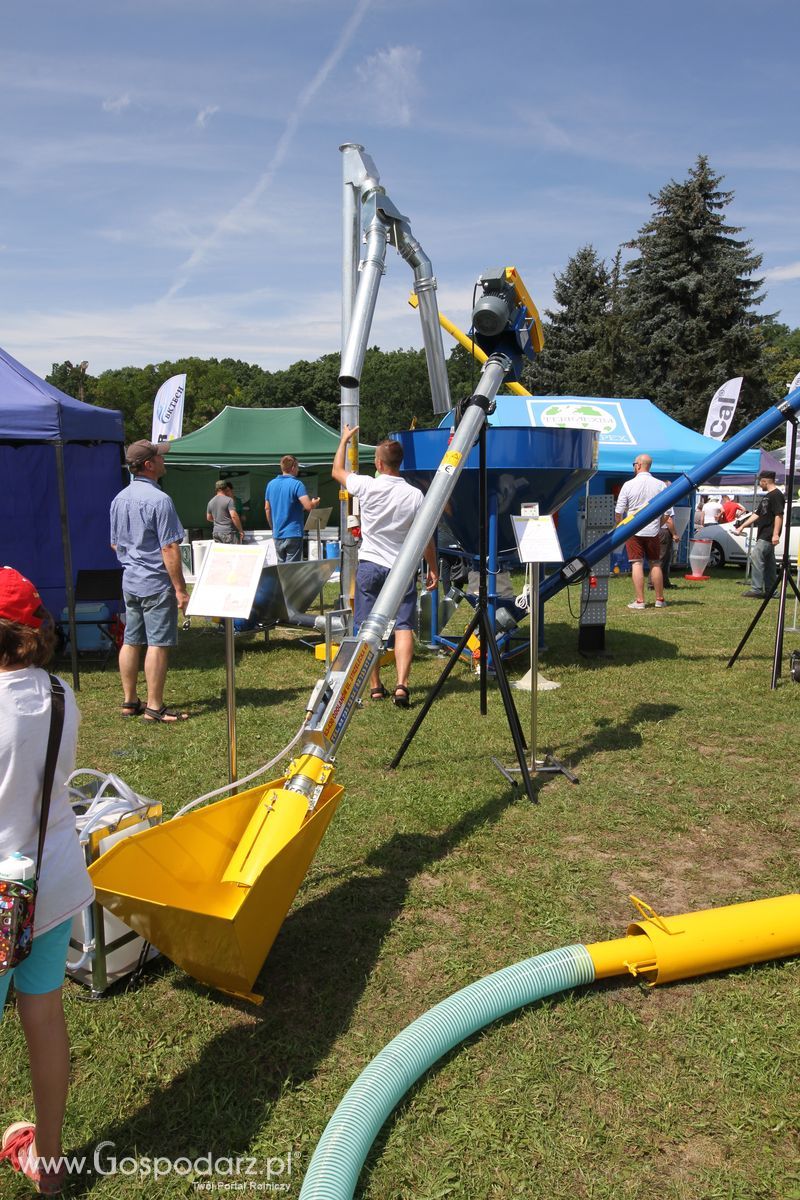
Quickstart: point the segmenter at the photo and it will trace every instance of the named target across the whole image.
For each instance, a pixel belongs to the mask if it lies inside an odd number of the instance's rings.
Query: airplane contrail
[[[334,47],[313,78],[301,92],[294,110],[289,117],[268,166],[251,190],[226,213],[220,218],[215,227],[195,248],[183,264],[179,267],[174,282],[161,300],[167,301],[173,298],[186,284],[192,272],[207,256],[209,252],[225,234],[236,229],[241,215],[250,209],[259,200],[270,185],[277,171],[284,161],[305,112],[345,52],[373,0],[358,0]]]

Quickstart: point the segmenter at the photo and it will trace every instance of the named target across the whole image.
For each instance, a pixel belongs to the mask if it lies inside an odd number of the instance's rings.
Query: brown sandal
[[[392,700],[395,705],[401,708],[408,709],[410,705],[409,702],[410,694],[408,686],[398,684],[395,689]]]
[[[123,702],[121,706],[121,716],[124,718],[139,717],[145,710],[145,704],[138,698],[131,702]]]
[[[179,723],[189,719],[189,714],[170,709],[165,704],[159,709],[155,709],[148,707],[144,707],[143,720],[147,722],[173,724]]]

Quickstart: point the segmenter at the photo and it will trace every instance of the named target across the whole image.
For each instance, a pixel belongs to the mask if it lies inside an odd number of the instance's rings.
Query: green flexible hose
[[[588,952],[583,945],[571,945],[527,959],[479,980],[434,1006],[402,1031],[370,1062],[336,1108],[315,1150],[300,1193],[300,1200],[351,1200],[361,1170],[372,1143],[389,1115],[415,1081],[448,1051],[486,1025],[516,1009],[569,988],[594,982],[594,965]]]

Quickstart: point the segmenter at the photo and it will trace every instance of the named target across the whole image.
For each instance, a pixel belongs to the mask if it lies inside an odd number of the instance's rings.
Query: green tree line
[[[284,370],[271,372],[240,360],[185,358],[151,365],[108,370],[95,377],[70,362],[55,364],[46,379],[62,391],[91,403],[123,412],[127,440],[151,436],[154,397],[159,387],[174,374],[187,373],[183,429],[186,434],[206,424],[226,406],[269,408],[301,406],[334,429],[339,427],[340,388],[338,381],[340,354],[325,355],[314,361],[300,360]],[[434,427],[440,419],[433,414],[424,352],[416,350],[382,351],[377,346],[366,351],[360,391],[362,439],[374,443],[390,433],[417,425],[422,428]],[[469,394],[475,372],[467,354],[459,348],[448,360],[448,372],[453,399]]]
[[[734,195],[701,154],[683,182],[670,181],[651,200],[652,216],[608,264],[588,245],[579,248],[554,281],[555,308],[544,311],[545,350],[524,368],[522,383],[535,395],[645,396],[683,424],[702,431],[709,400],[726,378],[745,377],[734,430],[785,395],[788,383],[800,369],[800,332],[761,312],[763,280],[757,277],[763,259],[725,216]],[[63,391],[100,406],[122,410],[128,440],[150,435],[154,394],[171,375],[187,373],[183,432],[201,428],[227,405],[274,408],[300,405],[335,429],[339,424],[339,354],[326,354],[314,361],[300,361],[274,372],[232,358],[190,358],[88,374],[87,364],[55,363],[48,380]],[[382,351],[375,346],[366,352],[360,391],[362,438],[375,442],[394,429],[435,426],[424,352],[416,350]],[[453,400],[469,394],[477,377],[476,364],[457,346],[448,357],[447,366]]]

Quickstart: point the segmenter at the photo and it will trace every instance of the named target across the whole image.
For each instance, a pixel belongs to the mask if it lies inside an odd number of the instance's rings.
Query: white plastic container
[[[690,541],[689,552],[690,573],[684,577],[688,580],[705,580],[709,578],[705,573],[711,553],[712,543],[710,539],[695,538]]]
[[[0,878],[16,881],[25,881],[32,880],[35,876],[35,864],[32,859],[17,851],[0,861]]]

